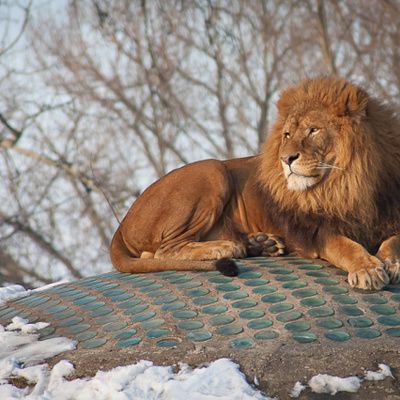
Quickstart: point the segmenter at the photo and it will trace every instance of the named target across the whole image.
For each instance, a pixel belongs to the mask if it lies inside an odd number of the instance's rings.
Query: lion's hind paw
[[[395,261],[386,260],[384,264],[385,265],[384,267],[386,272],[389,277],[390,281],[391,284],[395,284],[400,283],[400,261],[397,260]]]

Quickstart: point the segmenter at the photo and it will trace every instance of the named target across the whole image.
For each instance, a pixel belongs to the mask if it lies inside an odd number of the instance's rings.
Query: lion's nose
[[[285,163],[290,166],[294,161],[300,157],[300,153],[295,153],[297,154],[292,154],[281,156],[281,160]]]

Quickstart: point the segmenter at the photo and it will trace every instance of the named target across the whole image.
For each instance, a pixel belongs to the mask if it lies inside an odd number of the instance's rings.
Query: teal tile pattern
[[[217,271],[203,272],[167,271],[150,274],[131,274],[111,272],[59,285],[14,301],[0,307],[0,324],[7,325],[17,314],[33,322],[44,320],[51,325],[39,331],[41,340],[51,337],[66,336],[76,340],[81,348],[94,350],[106,346],[128,348],[149,345],[168,349],[177,347],[184,343],[205,343],[217,340],[233,349],[247,349],[265,345],[266,341],[291,340],[304,344],[327,341],[334,342],[381,340],[385,337],[400,337],[400,288],[391,286],[380,292],[363,292],[349,288],[346,281],[346,274],[317,260],[306,260],[294,257],[269,258],[256,257],[237,261],[240,272],[237,278],[224,276]]]

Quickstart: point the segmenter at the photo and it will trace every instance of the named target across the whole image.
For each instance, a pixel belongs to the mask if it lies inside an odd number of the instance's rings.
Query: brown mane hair
[[[343,79],[332,77],[324,77],[305,81],[284,91],[278,102],[278,114],[277,119],[263,147],[259,178],[265,192],[280,213],[284,214],[286,224],[294,223],[298,229],[304,228],[302,236],[316,235],[310,229],[310,224],[316,229],[345,234],[361,242],[379,241],[378,236],[387,237],[400,227],[389,220],[396,219],[400,224],[400,209],[399,205],[400,187],[400,120],[394,114],[393,110],[370,96],[361,88]],[[333,127],[338,133],[339,140],[334,143],[336,152],[335,168],[316,186],[304,191],[287,190],[287,183],[282,171],[279,152],[283,134],[283,126],[289,116],[297,118],[313,110],[325,110]]]

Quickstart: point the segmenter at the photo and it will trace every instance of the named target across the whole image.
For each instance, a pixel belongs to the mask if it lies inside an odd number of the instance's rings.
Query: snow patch
[[[390,367],[384,364],[378,364],[378,366],[379,370],[375,372],[373,371],[366,371],[364,380],[383,380],[387,377],[395,378],[393,377]]]
[[[300,383],[302,382],[297,381],[294,386],[292,390],[290,391],[289,396],[293,398],[295,398],[299,397],[300,393],[305,389],[306,389],[306,386],[302,384]]]
[[[19,298],[27,296],[29,293],[23,286],[19,285],[11,285],[4,287],[0,287],[0,306],[10,300]]]
[[[10,331],[19,330],[24,333],[33,333],[40,329],[42,329],[50,325],[49,323],[41,322],[40,322],[33,324],[29,324],[29,321],[27,320],[17,316],[12,319],[12,323],[9,324],[6,328],[6,330]]]
[[[309,380],[308,384],[313,392],[318,393],[327,393],[333,395],[340,391],[355,393],[359,390],[361,383],[361,379],[355,376],[348,377],[344,378],[329,375],[325,374],[319,374],[314,376]]]

